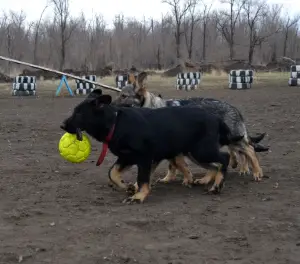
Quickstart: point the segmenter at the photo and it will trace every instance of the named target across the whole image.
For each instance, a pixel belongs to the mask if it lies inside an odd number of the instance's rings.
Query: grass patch
[[[282,86],[286,86],[289,78],[289,72],[262,72],[254,74],[254,82],[253,87],[257,87],[261,88],[269,86],[277,87]],[[228,89],[228,75],[224,72],[213,72],[210,74],[203,74],[201,82],[199,89],[203,90],[212,89]],[[176,77],[163,77],[159,74],[154,75],[149,75],[147,81],[147,86],[150,91],[157,92],[161,92],[175,90]],[[60,81],[59,80],[51,81],[41,81],[37,80],[37,88],[38,94],[43,95],[55,96],[55,93]],[[97,77],[98,82],[115,87],[115,76],[110,76],[102,78]],[[10,96],[12,87],[12,84],[0,84],[0,94]],[[69,85],[73,91],[76,87],[75,80],[69,79]],[[68,95],[65,86],[62,89],[62,95]],[[113,94],[116,92],[112,92]]]

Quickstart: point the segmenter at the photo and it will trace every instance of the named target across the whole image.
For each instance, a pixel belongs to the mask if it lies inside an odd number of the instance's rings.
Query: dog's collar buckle
[[[105,139],[105,140],[102,145],[102,150],[100,155],[96,164],[96,166],[100,166],[102,163],[103,162],[108,150],[108,145],[110,141],[112,138],[115,128],[115,124],[114,123],[110,131],[109,132],[109,133]]]

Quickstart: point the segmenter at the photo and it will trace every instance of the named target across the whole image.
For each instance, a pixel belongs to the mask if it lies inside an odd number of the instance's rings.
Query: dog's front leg
[[[110,169],[109,172],[109,178],[111,183],[123,190],[127,190],[127,186],[122,178],[122,176],[121,174],[123,173],[131,167],[131,165],[129,165],[118,158],[117,160]]]
[[[151,160],[149,161],[138,164],[137,165],[138,168],[137,185],[135,183],[135,185],[138,189],[136,193],[132,196],[125,199],[123,202],[129,204],[137,202],[139,203],[143,203],[145,199],[146,199],[150,192],[150,180],[151,172],[153,169],[153,165]]]
[[[138,192],[139,189],[138,182],[135,182],[133,185],[132,183],[128,185],[127,191],[128,195],[134,196],[133,195]],[[150,187],[152,184],[152,176],[154,172],[159,164],[159,162],[153,162],[151,166],[150,183]]]
[[[250,174],[250,170],[248,164],[248,159],[244,153],[242,153],[239,155],[240,159],[240,169],[239,173],[241,176],[245,175]]]
[[[252,168],[253,173],[254,181],[261,181],[263,177],[263,172],[261,167],[260,167],[258,159],[253,147],[249,145],[245,148],[245,152],[244,153],[249,161]]]
[[[237,155],[233,148],[230,148],[229,146],[230,157],[230,161],[229,163],[232,169],[233,167],[233,169],[237,168],[238,164]]]

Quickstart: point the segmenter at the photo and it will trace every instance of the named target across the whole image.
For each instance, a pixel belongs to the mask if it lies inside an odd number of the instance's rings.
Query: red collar
[[[109,132],[109,133],[105,139],[105,140],[102,145],[102,150],[97,162],[96,165],[97,166],[101,165],[102,163],[103,162],[108,150],[108,144],[112,138],[114,132],[115,126],[115,125],[114,123],[110,131]]]

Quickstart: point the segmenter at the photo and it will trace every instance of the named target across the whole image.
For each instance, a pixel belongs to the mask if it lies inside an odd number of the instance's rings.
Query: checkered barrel
[[[15,96],[35,96],[36,94],[36,77],[34,76],[16,76],[14,79],[12,90],[12,95]]]
[[[290,73],[290,77],[288,81],[289,86],[300,86],[300,65],[292,65],[291,68]]]
[[[201,81],[201,76],[200,72],[189,72],[185,73],[179,73],[177,76],[176,85],[176,89],[179,90],[183,90],[188,91],[197,89]]]
[[[229,88],[232,89],[249,89],[252,87],[253,81],[253,70],[231,70],[229,74]]]
[[[115,80],[116,86],[117,88],[121,89],[128,85],[129,83],[129,73],[123,73],[125,74],[120,74],[116,76]],[[138,72],[135,72],[134,75],[135,79],[137,78],[138,74]]]
[[[77,95],[86,95],[92,92],[96,87],[96,85],[85,81],[76,79],[76,88],[74,92]],[[96,75],[85,75],[87,76],[83,76],[80,78],[86,79],[90,81],[96,82]]]

